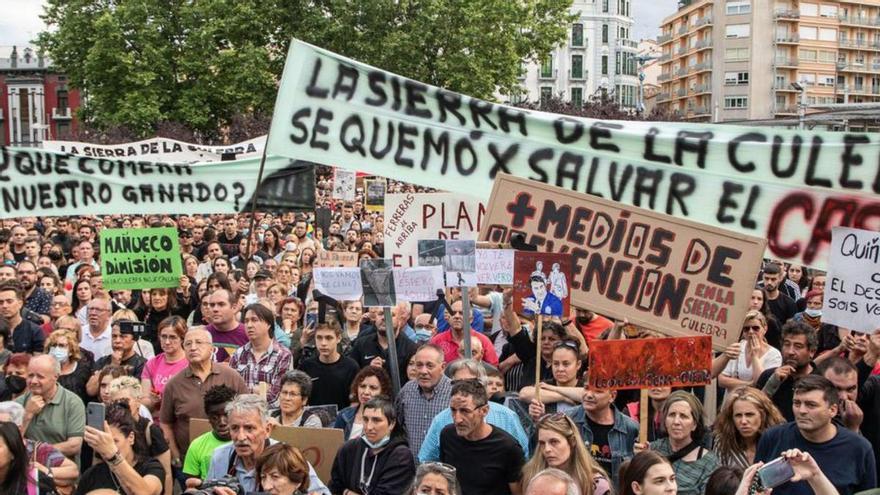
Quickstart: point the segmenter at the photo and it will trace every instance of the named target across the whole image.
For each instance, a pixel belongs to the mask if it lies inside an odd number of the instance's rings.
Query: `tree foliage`
[[[49,29],[39,35],[38,44],[68,76],[72,85],[86,91],[87,99],[81,116],[98,129],[123,125],[139,135],[154,134],[159,121],[181,122],[204,138],[216,137],[236,115],[270,114],[289,43],[293,37],[404,76],[484,99],[492,99],[495,92],[510,93],[516,89],[523,59],[539,60],[565,38],[572,17],[568,12],[572,0],[141,0],[132,3],[112,0],[46,0],[44,17]]]
[[[558,96],[552,96],[535,102],[529,101],[515,105],[521,108],[551,113],[603,120],[630,120],[653,121],[681,121],[681,118],[670,113],[662,112],[655,108],[651,113],[641,114],[621,107],[610,94],[598,94],[578,106],[568,101],[564,100]]]

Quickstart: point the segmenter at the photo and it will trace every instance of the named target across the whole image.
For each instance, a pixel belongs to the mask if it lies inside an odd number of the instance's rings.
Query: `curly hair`
[[[44,352],[48,352],[50,348],[58,345],[58,341],[62,338],[67,338],[67,347],[69,351],[69,361],[79,361],[81,357],[81,352],[78,338],[77,337],[74,332],[67,330],[55,330],[47,337],[44,346]]]
[[[759,439],[761,434],[771,427],[785,422],[784,418],[768,396],[758,389],[746,386],[741,386],[729,392],[725,402],[715,421],[714,428],[714,448],[722,464],[729,465],[735,453],[745,451],[746,447],[745,441],[737,429],[734,418],[734,406],[737,401],[745,401],[755,405],[761,416],[761,423],[757,434]]]
[[[371,366],[368,366],[361,369],[356,375],[352,381],[350,389],[350,398],[353,402],[358,400],[358,388],[364,380],[370,377],[374,377],[378,380],[380,387],[380,391],[378,395],[391,396],[392,386],[389,375],[383,368]]]

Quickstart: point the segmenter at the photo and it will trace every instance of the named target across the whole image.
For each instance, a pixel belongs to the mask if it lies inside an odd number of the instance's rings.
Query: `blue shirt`
[[[486,422],[491,425],[500,428],[509,434],[519,443],[523,450],[526,460],[529,456],[528,439],[517,414],[505,406],[489,401],[489,411],[486,417]],[[418,456],[421,463],[440,460],[440,434],[444,427],[453,423],[451,410],[447,408],[439,413],[433,420],[421,446]]]
[[[479,309],[475,309],[472,305],[472,317],[471,328],[475,331],[482,333],[484,333],[484,315]],[[445,311],[440,311],[436,320],[437,328],[437,333],[441,333],[449,329],[449,324],[445,318]]]

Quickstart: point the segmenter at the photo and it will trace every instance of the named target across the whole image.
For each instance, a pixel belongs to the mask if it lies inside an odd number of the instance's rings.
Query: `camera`
[[[217,487],[224,487],[230,489],[238,495],[246,495],[238,479],[234,476],[226,476],[222,478],[204,481],[196,492],[188,492],[193,495],[213,495],[213,489]]]
[[[120,320],[118,323],[120,333],[133,335],[135,339],[139,339],[144,335],[145,331],[145,323],[143,322],[128,320]]]

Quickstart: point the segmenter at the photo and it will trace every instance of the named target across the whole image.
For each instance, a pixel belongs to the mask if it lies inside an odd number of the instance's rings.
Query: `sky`
[[[39,17],[42,12],[43,0],[3,0],[3,14],[0,18],[0,48],[15,45],[20,46],[27,43],[45,27]],[[677,0],[632,0],[631,9],[634,15],[635,21],[633,40],[656,37],[659,32],[659,24],[662,19],[675,11]]]

